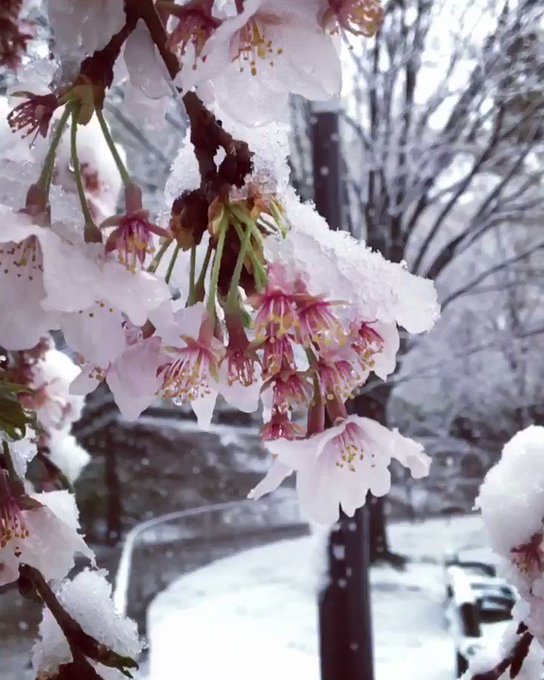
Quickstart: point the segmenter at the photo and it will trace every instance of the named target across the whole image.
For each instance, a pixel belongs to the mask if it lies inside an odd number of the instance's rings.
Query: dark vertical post
[[[327,552],[329,580],[319,598],[320,632],[321,680],[374,680],[373,664],[369,582],[368,577],[369,554],[368,549],[368,511],[363,507],[351,519],[342,514],[337,525],[331,530]],[[344,224],[342,205],[342,169],[339,130],[338,109],[333,106],[325,110],[315,107],[312,114],[314,189],[316,207],[333,229],[342,229]]]
[[[121,540],[122,532],[122,490],[118,473],[117,448],[114,438],[114,434],[112,430],[112,425],[109,425],[105,434],[105,441],[104,454],[105,458],[104,477],[104,481],[107,492],[107,536],[106,538],[108,545],[115,545]]]

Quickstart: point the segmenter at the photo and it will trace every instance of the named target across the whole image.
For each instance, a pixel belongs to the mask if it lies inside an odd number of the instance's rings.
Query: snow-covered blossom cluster
[[[491,547],[499,557],[501,574],[515,586],[521,598],[514,610],[513,615],[516,622],[504,645],[504,659],[514,658],[518,647],[518,665],[523,667],[525,675],[516,677],[538,677],[528,673],[532,663],[531,657],[524,658],[530,651],[530,643],[533,638],[539,642],[541,646],[533,645],[531,655],[537,658],[536,667],[541,668],[544,642],[544,427],[533,425],[518,433],[505,445],[500,460],[488,473],[481,487],[477,502],[488,536]],[[489,660],[478,660],[471,670],[476,673],[482,673],[497,665]]]
[[[394,370],[400,342],[399,327],[412,334],[430,330],[439,314],[433,283],[411,275],[403,264],[394,264],[345,233],[331,231],[312,205],[303,203],[288,186],[286,110],[291,93],[322,102],[340,95],[342,80],[340,53],[347,33],[371,37],[379,27],[382,11],[377,0],[193,0],[183,3],[147,0],[48,0],[48,14],[54,38],[50,58],[19,70],[17,86],[10,93],[7,121],[18,141],[9,143],[0,135],[0,154],[8,176],[0,192],[0,213],[3,224],[0,252],[0,347],[21,358],[20,375],[5,378],[31,389],[16,396],[25,414],[34,413],[41,427],[25,437],[5,436],[5,469],[2,473],[3,543],[7,580],[28,577],[50,610],[41,626],[42,642],[35,655],[42,677],[53,677],[57,668],[127,668],[126,657],[138,652],[135,637],[113,624],[103,640],[100,620],[108,615],[108,588],[93,571],[50,589],[52,581],[65,577],[76,551],[93,558],[78,531],[73,499],[65,490],[27,496],[22,480],[32,443],[71,482],[86,460],[68,431],[81,406],[81,397],[106,381],[124,418],[135,419],[156,397],[191,406],[203,428],[210,424],[218,396],[245,412],[263,411],[262,442],[272,455],[271,471],[251,493],[254,499],[274,489],[295,470],[301,503],[315,520],[326,525],[337,521],[340,508],[352,515],[370,493],[379,496],[390,490],[390,460],[396,459],[417,478],[427,475],[430,461],[420,445],[368,418],[348,413],[347,401],[373,374],[384,380]],[[124,91],[124,105],[136,112],[154,110],[158,125],[167,98],[181,97],[191,126],[166,189],[167,204],[160,219],[150,214],[103,117],[104,103],[113,84]],[[81,369],[43,341],[50,331],[61,331]],[[73,618],[83,630],[79,642],[73,640]],[[3,60],[17,65],[20,46]],[[86,591],[96,592],[96,602],[85,605]]]

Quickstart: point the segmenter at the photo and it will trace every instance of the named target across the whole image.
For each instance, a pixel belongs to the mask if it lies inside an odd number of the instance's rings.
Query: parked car
[[[447,603],[446,615],[455,646],[457,678],[468,669],[470,658],[483,648],[497,645],[511,619],[511,612],[517,598],[516,590],[496,574],[496,559],[491,551],[483,548],[467,548],[446,559],[445,572]]]

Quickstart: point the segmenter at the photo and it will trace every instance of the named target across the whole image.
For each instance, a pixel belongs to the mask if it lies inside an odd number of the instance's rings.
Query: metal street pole
[[[327,555],[329,580],[319,597],[321,680],[374,680],[373,663],[370,594],[368,574],[369,566],[368,533],[368,513],[366,508],[361,508],[352,519],[342,513],[339,521],[330,534]],[[312,121],[314,184],[314,196],[317,209],[333,229],[343,229],[342,169],[339,130],[338,105],[324,107],[320,105],[313,108]]]

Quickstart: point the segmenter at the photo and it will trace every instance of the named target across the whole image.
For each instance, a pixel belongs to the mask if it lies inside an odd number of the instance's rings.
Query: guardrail
[[[283,494],[256,502],[245,500],[205,506],[171,513],[148,520],[134,527],[126,536],[115,580],[113,599],[116,610],[124,616],[131,611],[131,584],[135,574],[135,560],[140,562],[139,567],[146,572],[142,578],[153,581],[152,585],[135,595],[140,616],[136,616],[141,630],[145,628],[145,611],[151,599],[175,578],[214,560],[257,545],[261,545],[292,536],[304,535],[309,532],[308,524],[301,516],[298,503],[294,497],[287,497]],[[152,569],[166,571],[163,580]],[[173,547],[181,548],[178,556]]]

